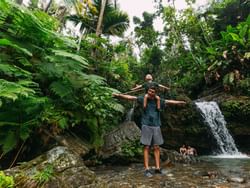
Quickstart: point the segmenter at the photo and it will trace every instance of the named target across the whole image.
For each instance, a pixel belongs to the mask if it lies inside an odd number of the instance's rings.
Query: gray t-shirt
[[[157,109],[156,103],[156,99],[147,99],[147,106],[146,108],[142,114],[141,121],[141,125],[154,126],[161,126],[160,113]],[[140,96],[138,98],[137,96],[137,101],[140,105],[144,106],[143,105],[144,96]],[[161,109],[164,109],[166,105],[164,100],[161,100]]]

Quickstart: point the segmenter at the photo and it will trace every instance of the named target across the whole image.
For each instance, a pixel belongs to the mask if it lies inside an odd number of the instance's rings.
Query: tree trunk
[[[16,3],[20,5],[22,5],[23,1],[24,0],[16,0]]]
[[[108,0],[102,0],[101,8],[98,20],[96,31],[96,36],[100,36],[102,33],[102,25],[104,13],[107,1]]]
[[[44,11],[47,13],[53,1],[54,0],[50,0],[47,5]]]

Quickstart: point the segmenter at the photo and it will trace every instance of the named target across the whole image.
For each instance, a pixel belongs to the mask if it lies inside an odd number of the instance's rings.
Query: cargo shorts
[[[162,145],[164,143],[162,135],[160,126],[151,126],[143,125],[141,129],[141,137],[140,142],[144,145],[150,146],[157,145]]]

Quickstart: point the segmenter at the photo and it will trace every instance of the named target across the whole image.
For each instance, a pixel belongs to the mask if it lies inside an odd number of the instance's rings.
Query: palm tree
[[[124,32],[125,32],[129,25],[129,18],[127,14],[117,9],[110,3],[106,0],[94,0],[93,5],[95,7],[96,7],[97,12],[90,10],[83,15],[84,14],[79,13],[69,16],[68,17],[69,20],[73,21],[76,25],[80,23],[81,23],[80,31],[85,31],[85,33],[95,33],[98,35],[104,34],[105,35],[122,36]]]
[[[98,20],[96,31],[96,35],[99,36],[101,35],[102,31],[102,26],[101,28],[102,25],[104,13],[107,1],[108,0],[102,0],[101,3],[102,1],[101,6],[101,8]]]

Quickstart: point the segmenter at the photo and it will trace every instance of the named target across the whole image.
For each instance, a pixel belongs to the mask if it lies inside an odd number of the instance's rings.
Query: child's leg
[[[160,98],[157,94],[155,97],[157,101],[157,109],[160,110]]]
[[[147,105],[148,94],[145,94],[143,104],[143,108],[145,109]]]

